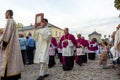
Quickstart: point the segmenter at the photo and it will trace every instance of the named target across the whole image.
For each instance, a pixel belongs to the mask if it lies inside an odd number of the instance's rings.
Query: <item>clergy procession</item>
[[[64,29],[64,33],[58,41],[53,35],[52,37],[52,32],[48,24],[49,22],[47,18],[41,17],[39,21],[39,18],[37,18],[35,26],[35,29],[38,29],[40,27],[40,31],[35,32],[39,34],[37,40],[33,37],[35,36],[30,33],[26,35],[22,32],[18,32],[16,25],[16,23],[13,17],[14,14],[12,10],[8,10],[5,12],[6,24],[4,29],[0,29],[0,80],[94,80],[92,79],[79,79],[81,78],[75,79],[79,76],[77,76],[74,78],[70,79],[66,79],[64,78],[65,76],[60,79],[50,79],[56,75],[60,75],[59,76],[63,73],[66,73],[63,75],[72,74],[71,71],[75,71],[77,65],[78,69],[77,72],[81,73],[85,73],[84,70],[86,70],[85,67],[88,67],[88,71],[90,68],[92,71],[88,73],[90,73],[94,72],[94,69],[99,70],[101,70],[101,74],[107,70],[112,72],[114,69],[114,75],[120,77],[120,29],[120,25],[117,26],[117,30],[112,33],[111,32],[111,36],[112,40],[110,41],[103,40],[99,43],[96,38],[92,38],[91,40],[87,40],[82,34],[78,33],[77,35],[72,35],[74,34],[70,33],[69,27],[65,27]],[[33,71],[37,71],[38,73],[34,79],[32,79],[28,77],[28,79],[23,79],[23,75],[26,71],[27,73],[26,67],[35,66],[36,64],[39,68],[34,68]],[[56,69],[57,66],[59,66],[59,69],[57,68],[57,70],[55,70],[55,74],[53,75],[54,72],[51,70]],[[106,79],[95,79],[98,80],[108,80]],[[94,68],[97,64],[98,68]],[[110,75],[110,73],[106,73],[106,75]],[[119,80],[117,79],[109,79],[112,80]],[[60,74],[58,70],[61,70],[61,71]],[[28,74],[32,74],[32,71],[31,73]],[[75,72],[73,75],[76,74]],[[94,65],[92,64],[95,63]]]

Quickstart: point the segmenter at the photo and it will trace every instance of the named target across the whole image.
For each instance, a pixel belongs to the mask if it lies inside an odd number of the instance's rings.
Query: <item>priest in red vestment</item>
[[[65,71],[72,70],[72,69],[74,65],[74,52],[76,45],[76,40],[74,36],[75,35],[73,35],[69,33],[69,29],[67,28],[64,29],[64,34],[61,38],[60,40],[60,44],[62,47],[62,58],[63,70]]]

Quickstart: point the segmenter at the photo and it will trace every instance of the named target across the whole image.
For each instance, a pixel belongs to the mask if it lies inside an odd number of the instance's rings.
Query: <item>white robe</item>
[[[47,25],[45,28],[41,28],[39,32],[38,42],[37,42],[36,46],[36,50],[34,58],[34,63],[44,63],[48,64],[49,56],[48,52],[50,47],[51,39],[51,35],[52,35],[50,27],[49,29]]]
[[[113,59],[115,60],[118,59],[119,56],[120,58],[119,54],[120,56],[120,29],[116,31],[115,35],[115,39],[113,48],[111,48],[111,51],[113,55]]]
[[[117,32],[116,30],[115,39],[114,46],[116,50],[120,53],[120,28]]]
[[[49,49],[49,56],[55,56],[55,47],[51,42],[51,47]]]
[[[112,52],[113,58],[114,61],[118,59],[119,57],[119,52],[115,49],[114,45],[110,50],[111,54]]]
[[[71,40],[68,40],[68,45],[65,49],[64,46],[62,49],[62,56],[73,56],[74,54],[74,45]],[[62,41],[62,47],[63,45],[63,43]]]
[[[76,50],[77,56],[84,55],[85,55],[85,48],[82,46],[81,48],[77,48]]]
[[[3,77],[6,69],[6,65],[7,67],[7,74],[5,75],[10,76],[17,75],[21,73],[23,70],[24,72],[24,67],[23,63],[22,58],[20,47],[18,32],[16,28],[16,22],[12,19],[7,19],[6,27],[5,28],[2,38],[2,43],[3,41],[7,43],[8,43],[8,44],[5,49],[6,50],[2,49],[1,48],[0,57],[0,77]]]

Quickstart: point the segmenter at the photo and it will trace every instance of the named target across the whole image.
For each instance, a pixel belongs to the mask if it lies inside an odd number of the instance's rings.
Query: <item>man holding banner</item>
[[[48,68],[49,55],[48,52],[50,47],[51,39],[51,33],[52,35],[50,28],[48,26],[48,20],[47,19],[43,19],[40,23],[41,27],[40,25],[41,28],[39,32],[39,35],[36,47],[36,52],[34,58],[34,63],[40,64],[39,78],[38,76],[37,80],[42,80],[46,77],[49,76],[47,72]]]

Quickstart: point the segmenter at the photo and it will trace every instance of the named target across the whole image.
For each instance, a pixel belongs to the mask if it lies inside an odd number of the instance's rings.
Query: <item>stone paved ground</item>
[[[54,68],[49,69],[49,72],[50,76],[44,79],[47,80],[120,80],[120,76],[117,75],[117,73],[118,69],[101,69],[99,65],[98,64],[99,60],[92,61],[88,61],[88,63],[81,67],[76,64],[75,65],[73,70],[71,71],[64,71],[62,70],[62,66],[58,61],[56,58],[57,62],[57,63]],[[27,65],[25,66],[26,70],[26,71],[22,73],[22,79],[20,80],[36,80],[36,79],[38,76],[39,69],[39,65],[35,64],[31,65]]]

